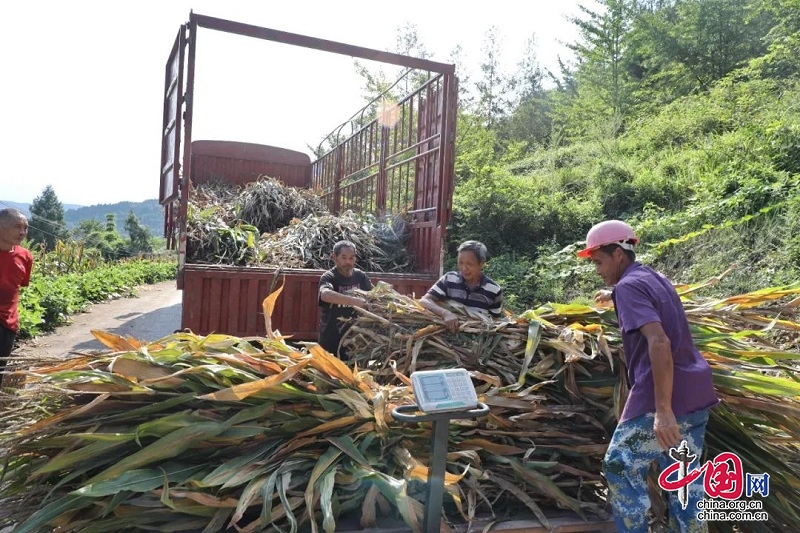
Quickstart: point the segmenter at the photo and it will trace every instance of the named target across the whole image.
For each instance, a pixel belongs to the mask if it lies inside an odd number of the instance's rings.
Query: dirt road
[[[153,341],[170,334],[180,328],[182,291],[176,289],[175,280],[149,285],[145,285],[136,289],[136,297],[118,299],[93,305],[87,312],[73,316],[70,324],[58,328],[53,332],[26,342],[18,349],[18,353],[25,356],[47,355],[56,356],[74,351],[92,351],[106,348],[89,333],[93,329],[103,330],[147,341]]]

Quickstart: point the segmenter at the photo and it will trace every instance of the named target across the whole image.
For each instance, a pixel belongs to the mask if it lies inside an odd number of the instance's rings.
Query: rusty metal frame
[[[199,27],[293,45],[370,60],[393,64],[410,68],[430,71],[445,74],[454,74],[456,65],[437,62],[394,53],[386,52],[349,44],[293,33],[192,13],[189,18]]]
[[[434,79],[441,79],[441,88],[435,99],[441,108],[440,123],[436,125],[439,134],[450,130],[450,139],[437,139],[438,145],[431,148],[431,137],[416,143],[413,147],[405,146],[402,151],[414,150],[418,153],[406,161],[392,161],[387,168],[385,163],[390,159],[388,135],[381,138],[382,164],[378,164],[378,172],[381,176],[378,194],[378,205],[386,205],[386,175],[396,167],[426,157],[436,151],[439,168],[438,195],[438,206],[435,223],[439,226],[438,240],[443,243],[451,206],[443,204],[444,198],[451,198],[453,183],[453,168],[455,109],[457,94],[452,89],[456,84],[455,65],[437,62],[278,30],[197,14],[190,12],[189,21],[182,26],[180,35],[185,32],[185,45],[189,47],[186,59],[186,81],[183,102],[183,138],[178,140],[183,149],[181,176],[179,183],[179,202],[176,224],[179,228],[179,270],[178,287],[182,288],[182,273],[186,255],[186,224],[191,172],[191,151],[196,49],[199,28],[203,28],[334,53],[416,69],[438,73]],[[340,177],[345,165],[345,154],[338,153],[334,163]],[[338,190],[334,194],[333,212],[339,212],[341,208]],[[427,220],[429,209],[425,208],[417,211],[426,218],[426,225],[434,221]],[[168,205],[168,214],[174,215],[174,206]],[[441,259],[437,267],[433,269],[441,271]],[[428,94],[429,101],[434,101],[433,94]],[[341,184],[337,179],[336,188]]]
[[[312,187],[321,191],[324,203],[334,214],[349,210],[356,212],[376,214],[406,212],[410,218],[411,241],[409,245],[417,260],[418,271],[427,274],[441,274],[444,250],[442,246],[452,211],[453,172],[457,91],[457,81],[454,75],[438,74],[394,103],[395,123],[391,126],[382,125],[377,117],[357,129],[312,163]]]
[[[176,37],[165,67],[164,103],[162,122],[162,142],[160,171],[159,200],[165,211],[163,232],[166,239],[166,246],[170,249],[174,248],[177,230],[175,226],[176,219],[175,212],[175,202],[179,195],[181,163],[180,158],[183,96],[184,57],[185,43],[185,27],[181,26]]]

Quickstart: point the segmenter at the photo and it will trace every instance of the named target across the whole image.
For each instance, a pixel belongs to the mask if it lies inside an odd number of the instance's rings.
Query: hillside
[[[641,239],[637,257],[667,274],[676,282],[693,283],[729,272],[715,289],[704,291],[732,294],[796,281],[800,275],[800,112],[800,83],[795,79],[778,80],[753,78],[744,80],[724,79],[709,91],[676,100],[614,139],[581,141],[565,146],[537,150],[496,166],[490,180],[463,180],[456,188],[451,242],[472,238],[483,239],[494,254],[488,265],[488,273],[506,287],[517,307],[525,308],[545,302],[587,299],[601,284],[590,263],[576,260],[575,253],[593,222],[616,217],[631,222]]]
[[[23,212],[26,216],[30,216],[29,208],[31,204],[27,203],[23,203],[6,200],[0,200],[0,208],[10,207],[18,209]],[[77,209],[83,207],[82,205],[74,204],[63,204],[64,210],[73,209]]]
[[[105,223],[107,214],[115,214],[117,230],[125,236],[124,221],[132,210],[142,226],[147,227],[153,236],[162,236],[164,224],[163,209],[156,199],[139,202],[120,202],[112,204],[100,204],[65,210],[65,221],[70,228],[75,227],[81,220],[94,219]]]

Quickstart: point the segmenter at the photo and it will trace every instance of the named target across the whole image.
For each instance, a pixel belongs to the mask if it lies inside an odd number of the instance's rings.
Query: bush
[[[43,332],[50,331],[67,322],[70,316],[82,311],[89,304],[134,294],[136,286],[174,279],[176,275],[176,263],[172,261],[156,261],[139,259],[113,263],[107,263],[91,271],[67,273],[61,275],[39,270],[35,259],[30,285],[21,290],[20,301],[20,327],[19,334],[21,338],[30,338]]]

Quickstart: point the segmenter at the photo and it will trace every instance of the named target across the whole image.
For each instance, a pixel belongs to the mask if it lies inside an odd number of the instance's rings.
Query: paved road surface
[[[137,287],[136,297],[118,299],[93,305],[88,312],[75,315],[70,324],[58,328],[52,333],[44,335],[27,342],[19,349],[19,353],[27,356],[44,355],[56,356],[74,351],[88,351],[106,349],[103,345],[92,336],[91,329],[98,329],[147,341],[153,341],[170,334],[180,328],[182,291],[177,290],[175,280]]]

